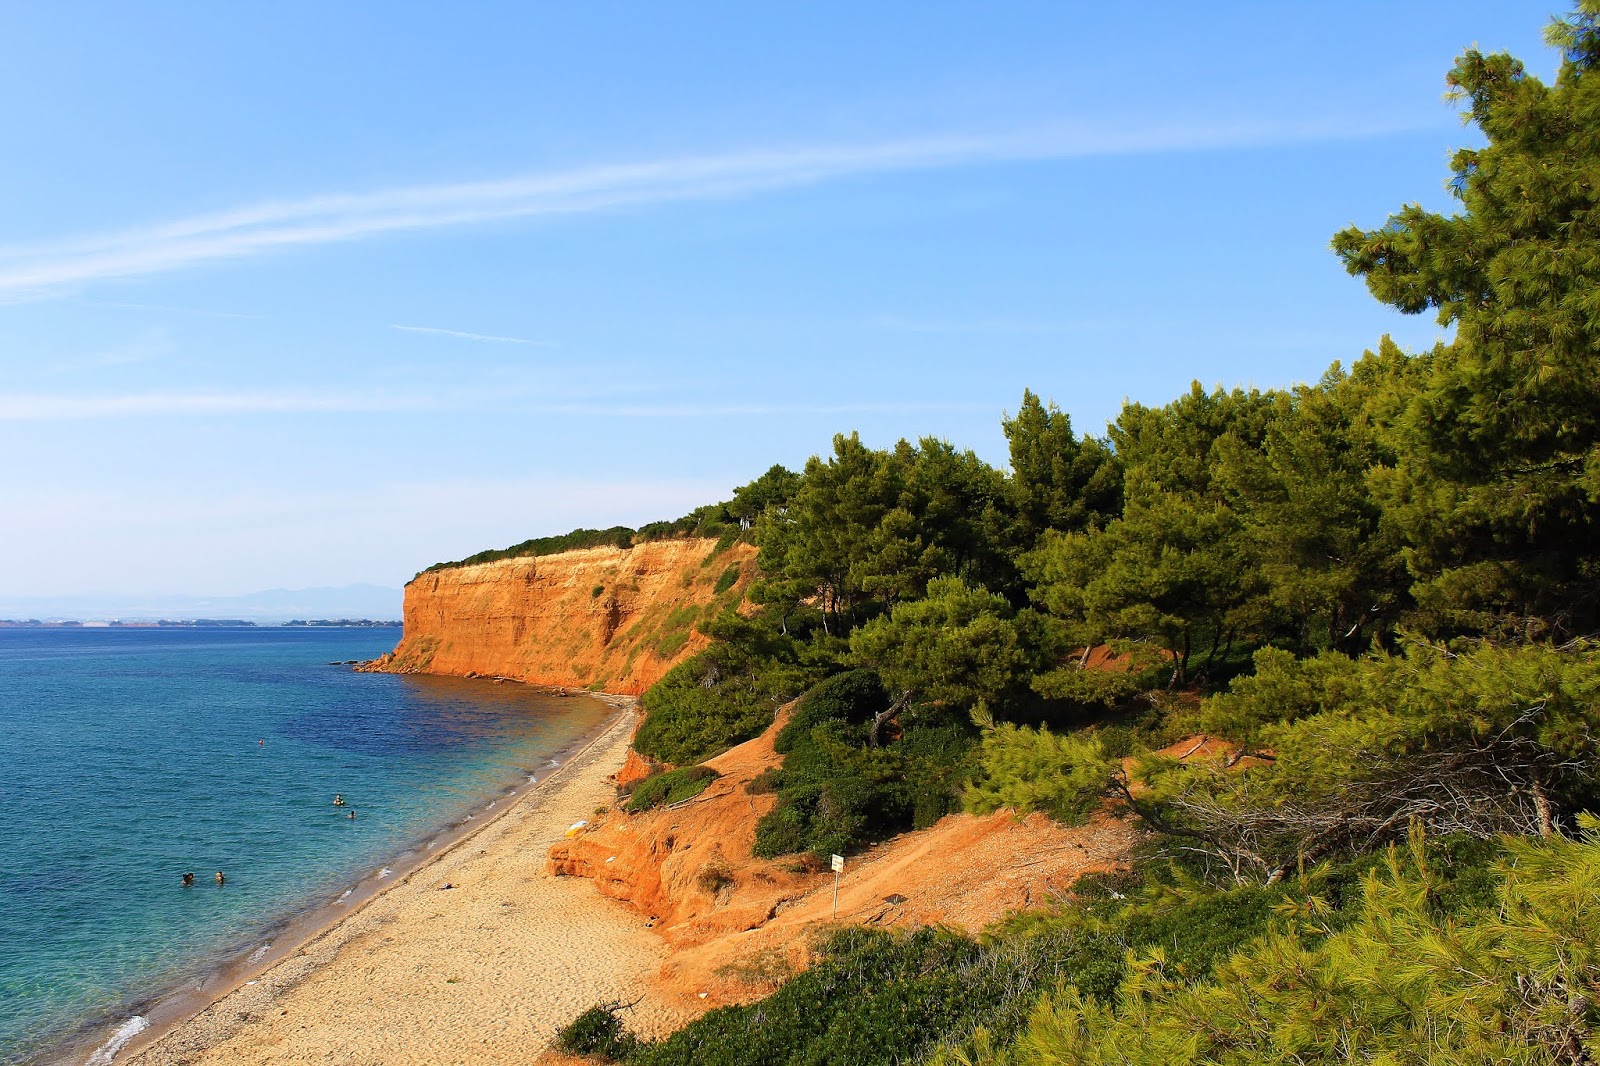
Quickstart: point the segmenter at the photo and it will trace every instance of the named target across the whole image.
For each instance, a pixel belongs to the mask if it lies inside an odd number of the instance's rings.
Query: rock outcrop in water
[[[405,587],[403,638],[395,650],[363,668],[391,672],[498,677],[552,686],[585,688],[617,694],[638,695],[679,661],[703,647],[708,639],[694,629],[697,623],[741,602],[754,568],[755,546],[738,542],[718,552],[716,540],[699,538],[649,542],[629,549],[601,547],[431,571],[420,575]]]

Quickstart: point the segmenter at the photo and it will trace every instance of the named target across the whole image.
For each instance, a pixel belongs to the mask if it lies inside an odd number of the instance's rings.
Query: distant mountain
[[[134,621],[167,619],[236,618],[263,624],[281,623],[296,619],[362,619],[397,620],[401,617],[403,594],[401,588],[354,583],[348,586],[301,589],[274,589],[234,596],[194,596],[190,595],[10,597],[0,592],[0,619],[83,620],[115,620]]]

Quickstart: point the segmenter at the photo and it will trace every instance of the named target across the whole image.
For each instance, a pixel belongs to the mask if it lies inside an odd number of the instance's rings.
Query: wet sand
[[[143,1066],[228,1063],[461,1064],[528,1062],[551,1043],[557,1029],[597,1001],[639,1001],[628,1014],[630,1027],[646,1034],[669,1031],[683,1020],[674,1006],[644,995],[649,980],[666,957],[666,947],[636,911],[599,895],[587,879],[550,877],[545,871],[548,850],[572,824],[616,799],[606,776],[622,765],[635,717],[624,712],[581,752],[486,826],[452,844],[280,961],[151,1041],[146,1038],[115,1059]]]

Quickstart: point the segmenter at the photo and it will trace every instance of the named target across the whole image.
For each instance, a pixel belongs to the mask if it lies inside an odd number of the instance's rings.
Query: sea
[[[99,1063],[143,1026],[152,1006],[215,984],[220,972],[266,950],[309,912],[336,911],[352,890],[380,883],[402,864],[546,774],[590,738],[612,709],[589,697],[558,698],[514,683],[355,672],[345,661],[371,659],[396,645],[399,628],[244,627],[120,628],[0,629],[0,1065],[58,1061],[72,1047]]]

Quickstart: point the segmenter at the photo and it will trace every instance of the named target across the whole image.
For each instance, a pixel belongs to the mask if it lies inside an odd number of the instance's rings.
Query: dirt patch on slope
[[[548,869],[556,875],[590,877],[603,894],[632,905],[674,948],[657,975],[658,991],[687,1010],[750,1001],[769,993],[788,976],[809,964],[812,937],[835,922],[890,928],[943,924],[975,932],[1011,911],[1045,904],[1068,893],[1080,875],[1122,867],[1141,830],[1126,821],[1103,815],[1080,827],[1063,827],[1040,815],[950,815],[927,829],[903,835],[849,858],[839,880],[836,918],[833,875],[805,857],[764,860],[752,856],[755,823],[776,803],[774,795],[749,795],[746,784],[780,760],[771,746],[782,719],[764,734],[707,762],[722,775],[701,795],[674,807],[632,816],[614,809],[551,849]]]

